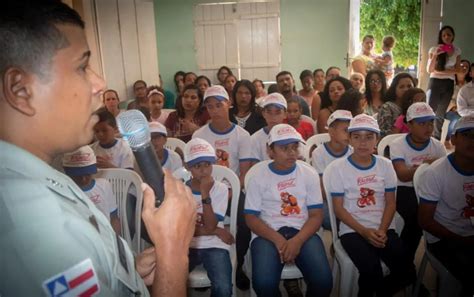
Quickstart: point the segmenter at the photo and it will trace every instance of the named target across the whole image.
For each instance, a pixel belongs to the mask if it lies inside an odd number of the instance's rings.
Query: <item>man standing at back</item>
[[[58,154],[69,152],[91,141],[98,118],[94,113],[101,105],[101,96],[106,83],[89,68],[90,51],[86,40],[83,21],[75,11],[59,1],[49,0],[8,0],[2,2],[0,13],[0,165],[0,295],[5,296],[124,296],[149,295],[145,285],[153,285],[153,296],[185,296],[188,264],[187,255],[190,240],[194,231],[195,211],[191,193],[179,182],[167,176],[165,180],[166,198],[159,210],[155,208],[153,191],[143,184],[144,196],[143,218],[151,239],[159,244],[134,258],[125,241],[116,235],[106,218],[71,180],[48,165]]]

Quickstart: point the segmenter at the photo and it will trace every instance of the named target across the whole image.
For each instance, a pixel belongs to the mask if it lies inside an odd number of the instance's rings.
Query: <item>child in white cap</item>
[[[161,163],[162,167],[170,171],[170,172],[174,172],[183,166],[181,158],[178,153],[175,152],[164,147],[166,143],[167,139],[167,131],[166,127],[162,124],[158,122],[150,122],[149,125],[151,137],[151,141],[154,148],[157,156]]]
[[[329,164],[335,160],[349,156],[353,152],[352,148],[349,144],[349,134],[347,130],[349,126],[349,122],[353,118],[351,112],[346,110],[335,110],[329,117],[327,123],[328,129],[328,133],[330,137],[330,141],[318,146],[312,153],[312,165],[316,170],[320,177],[320,181],[324,204],[323,208],[324,212],[323,227],[327,230],[331,230],[329,215],[329,211],[327,205],[325,192],[322,180],[323,173]]]
[[[431,136],[433,134],[435,114],[428,103],[420,102],[411,104],[406,113],[406,119],[409,132],[406,136],[399,137],[390,144],[390,157],[398,178],[396,199],[397,211],[403,219],[404,225],[400,237],[408,249],[413,261],[422,234],[422,231],[418,223],[418,204],[417,199],[413,185],[413,176],[419,165],[423,163],[430,163],[446,155],[446,150],[443,144],[439,141]]]
[[[351,120],[348,130],[353,153],[347,157],[333,161],[326,169],[324,173],[327,182],[324,186],[331,195],[335,215],[341,222],[339,228],[339,236],[343,247],[359,271],[359,289],[358,296],[390,296],[414,282],[416,278],[415,268],[402,242],[394,230],[395,225],[393,219],[396,208],[396,201],[395,194],[397,183],[397,177],[390,160],[372,153],[380,134],[380,130],[376,120],[372,117],[361,113]],[[384,277],[381,264],[381,260],[387,265],[390,271],[390,276]]]
[[[194,236],[190,244],[189,261],[189,271],[191,271],[198,265],[202,263],[211,282],[211,296],[232,296],[232,267],[229,252],[229,245],[233,243],[232,235],[224,229],[224,219],[228,202],[228,189],[226,185],[212,178],[212,166],[216,161],[215,150],[209,143],[202,139],[198,138],[194,138],[185,145],[184,158],[186,168],[191,172],[192,178],[186,183],[191,189],[197,205],[197,218]]]
[[[118,211],[115,194],[113,194],[112,187],[108,180],[101,178],[94,178],[93,175],[97,173],[96,157],[93,150],[87,145],[86,145],[71,153],[64,154],[63,159],[63,167],[64,171],[84,192],[102,213],[107,217],[116,233],[120,235],[121,227],[118,215]]]
[[[420,200],[418,216],[421,227],[428,232],[426,238],[428,248],[436,257],[462,285],[462,296],[472,296],[474,292],[474,206],[474,113],[460,118],[455,127],[451,140],[455,148],[454,152],[433,162],[419,179],[418,194]]]
[[[282,269],[286,263],[295,263],[303,274],[307,287],[307,296],[329,296],[332,288],[332,277],[322,241],[316,233],[320,228],[323,217],[323,205],[321,191],[317,174],[311,167],[301,163],[297,163],[299,144],[304,142],[300,134],[291,126],[287,124],[278,124],[271,129],[267,142],[269,155],[274,160],[267,165],[256,168],[255,178],[250,179],[246,189],[247,193],[244,213],[247,224],[252,232],[252,240],[250,249],[252,257],[252,280],[253,288],[258,296],[280,296],[279,285]]]
[[[271,93],[263,98],[260,104],[262,108],[262,115],[266,122],[266,126],[256,132],[251,136],[252,150],[252,158],[254,162],[264,161],[270,159],[267,152],[267,143],[269,132],[274,126],[283,123],[287,116],[287,102],[285,98],[279,93]]]

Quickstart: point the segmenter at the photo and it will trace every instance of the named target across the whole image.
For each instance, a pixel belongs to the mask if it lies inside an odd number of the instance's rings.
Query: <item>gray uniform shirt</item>
[[[77,292],[82,289],[78,284],[85,286],[97,284],[98,296],[150,296],[141,278],[135,270],[134,258],[125,241],[116,235],[107,219],[95,206],[72,180],[30,153],[11,144],[0,140],[0,296],[57,296],[62,292]],[[93,277],[80,283],[84,278],[71,279],[84,272],[82,267],[92,269]]]

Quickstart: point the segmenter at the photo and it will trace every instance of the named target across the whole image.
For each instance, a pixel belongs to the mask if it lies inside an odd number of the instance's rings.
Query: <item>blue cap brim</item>
[[[150,135],[152,138],[160,135],[161,136],[167,137],[167,134],[160,132],[151,132]]]
[[[436,119],[436,116],[427,116],[423,117],[415,118],[412,120],[418,123],[422,123]]]
[[[466,127],[462,128],[459,128],[454,131],[454,133],[460,133],[472,130],[474,130],[474,127]]]
[[[373,132],[377,134],[380,134],[380,130],[378,130],[371,128],[363,127],[359,127],[361,128],[356,128],[348,129],[348,131],[349,133],[359,131],[366,131]]]
[[[284,105],[276,103],[269,103],[271,104],[269,104],[263,106],[264,110],[265,108],[273,106],[280,109],[286,109],[286,107]]]
[[[210,98],[214,98],[219,101],[221,101],[230,100],[222,96],[209,96],[207,97],[203,100],[204,102],[208,99]]]
[[[63,168],[66,174],[70,176],[80,176],[96,174],[97,172],[97,168],[96,164],[91,164],[93,165],[90,165],[82,167],[69,167],[63,166]]]
[[[294,138],[290,138],[286,139],[275,141],[269,144],[280,145],[285,145],[298,142],[305,143],[303,140]]]
[[[199,163],[202,162],[211,162],[209,163],[214,164],[216,161],[216,157],[214,156],[202,156],[204,157],[199,157],[195,159],[191,160],[187,162],[186,161],[186,165],[190,166],[194,166],[194,165]]]

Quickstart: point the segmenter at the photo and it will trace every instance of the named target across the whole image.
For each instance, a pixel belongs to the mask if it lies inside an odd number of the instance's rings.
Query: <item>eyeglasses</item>
[[[370,82],[370,84],[377,84],[381,83],[381,80],[379,79],[372,79],[368,82]]]

